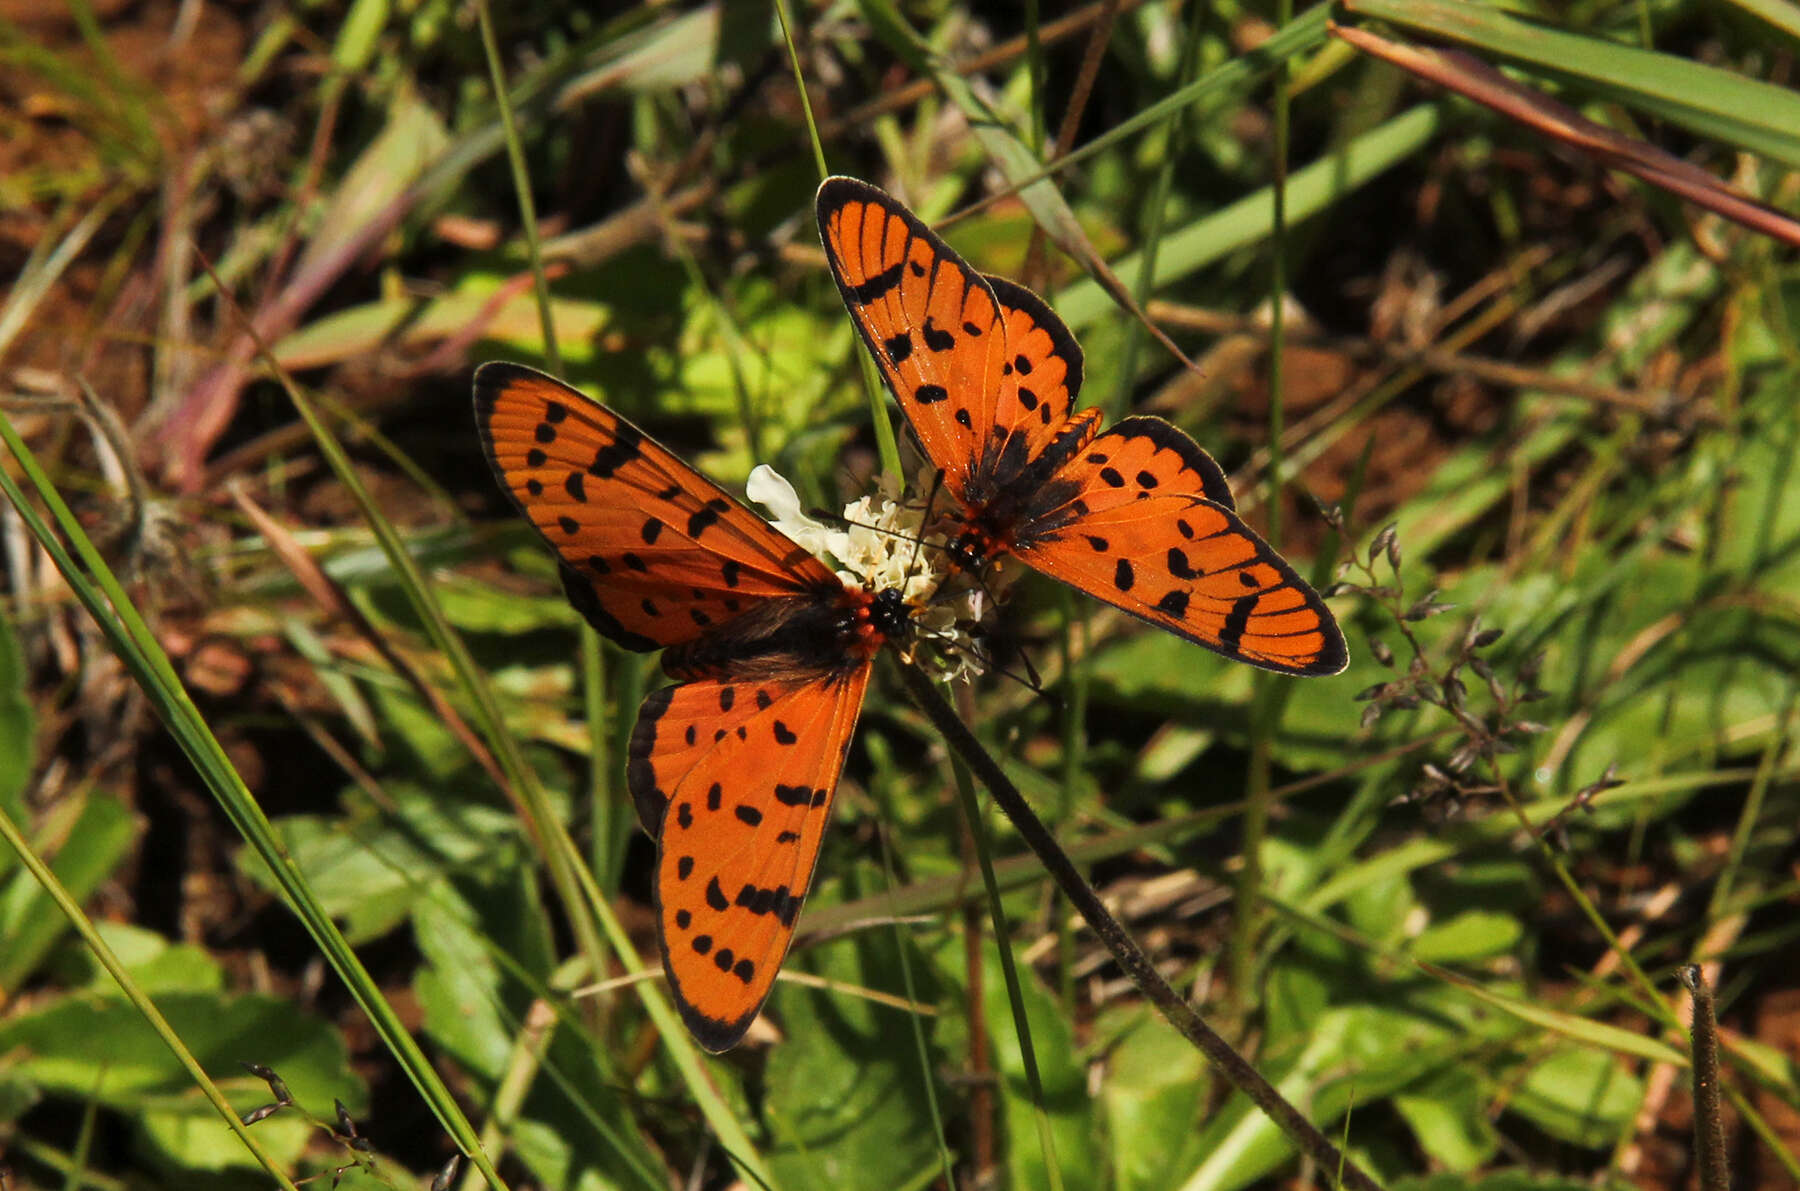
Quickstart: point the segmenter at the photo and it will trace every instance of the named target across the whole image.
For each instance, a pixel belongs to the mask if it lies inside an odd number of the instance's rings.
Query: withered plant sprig
[[[1450,719],[1454,742],[1442,759],[1421,762],[1415,782],[1394,801],[1432,805],[1444,818],[1458,816],[1471,798],[1500,793],[1517,808],[1500,758],[1518,753],[1524,740],[1547,730],[1544,724],[1523,714],[1526,706],[1548,697],[1537,682],[1545,659],[1542,652],[1527,655],[1506,673],[1482,653],[1501,639],[1504,629],[1483,627],[1480,615],[1471,615],[1462,632],[1446,645],[1428,646],[1414,629],[1420,622],[1452,611],[1457,605],[1441,600],[1436,586],[1409,600],[1401,574],[1402,556],[1396,525],[1390,524],[1377,533],[1366,550],[1340,566],[1340,579],[1325,594],[1360,593],[1387,612],[1409,655],[1403,661],[1381,637],[1370,637],[1370,654],[1394,676],[1359,691],[1357,700],[1366,703],[1359,726],[1368,732],[1385,713],[1431,705]],[[1543,830],[1566,849],[1565,826],[1574,810],[1590,810],[1594,795],[1619,784],[1611,765],[1599,780],[1579,789]],[[1335,530],[1344,531],[1342,511],[1327,507],[1325,517]],[[1472,691],[1465,673],[1477,680]]]

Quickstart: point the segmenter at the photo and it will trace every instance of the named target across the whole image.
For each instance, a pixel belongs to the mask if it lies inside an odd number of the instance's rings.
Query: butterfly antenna
[[[918,544],[923,547],[924,541],[922,536],[903,531],[856,520],[822,509],[815,508],[808,510],[808,515],[817,520],[831,524],[865,529]]]
[[[937,495],[942,489],[945,473],[943,468],[936,468],[934,474],[932,486],[928,494],[921,522],[922,530],[931,524],[932,511]],[[924,535],[922,531],[915,543],[914,557],[909,561],[907,571],[912,572],[917,566],[919,555],[924,545]]]

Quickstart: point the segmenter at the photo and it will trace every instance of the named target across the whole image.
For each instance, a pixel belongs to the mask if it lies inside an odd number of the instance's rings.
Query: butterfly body
[[[1101,432],[1099,410],[1074,408],[1085,361],[1069,330],[1039,297],[1018,284],[976,272],[902,204],[869,184],[838,176],[821,184],[816,203],[821,236],[840,294],[892,394],[957,506],[947,554],[953,566],[976,572],[1009,556],[1205,648],[1263,668],[1296,675],[1336,674],[1348,661],[1342,635],[1323,601],[1280,555],[1241,521],[1222,468],[1188,436],[1160,418],[1130,417]]]
[[[805,595],[759,602],[706,636],[665,649],[661,662],[664,672],[674,679],[687,680],[751,672],[773,679],[799,680],[820,677],[866,665],[888,641],[900,642],[908,633],[911,610],[890,590],[875,595],[833,579]]]
[[[598,632],[629,650],[663,649],[662,667],[676,684],[653,691],[643,700],[627,752],[627,784],[643,827],[659,842],[654,894],[665,970],[681,1016],[699,1043],[717,1052],[737,1044],[769,994],[812,880],[835,789],[879,649],[911,639],[914,608],[897,590],[868,590],[845,581],[801,547],[613,411],[540,372],[499,362],[476,370],[476,421],[496,477],[557,555],[570,600]]]

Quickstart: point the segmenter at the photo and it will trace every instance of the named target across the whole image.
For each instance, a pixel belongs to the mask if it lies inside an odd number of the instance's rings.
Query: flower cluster
[[[874,492],[844,507],[842,526],[829,525],[806,514],[791,483],[767,465],[759,465],[748,478],[746,494],[769,511],[772,525],[813,554],[836,563],[844,583],[872,592],[898,590],[912,612],[914,660],[924,661],[945,680],[970,677],[983,671],[984,661],[971,635],[988,608],[988,591],[948,566],[945,535],[927,528],[928,510],[923,503],[902,500],[898,485],[884,476]]]

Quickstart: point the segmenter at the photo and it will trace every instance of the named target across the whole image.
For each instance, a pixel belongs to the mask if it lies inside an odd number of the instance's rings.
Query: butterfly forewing
[[[961,496],[967,475],[990,439],[1007,353],[999,309],[988,281],[955,255],[909,211],[875,188],[849,178],[829,178],[817,195],[817,212],[826,253],[844,301],[886,381],[933,462],[945,469],[945,483],[953,495]]]
[[[476,421],[493,468],[521,510],[560,557],[571,598],[600,632],[627,648],[645,650],[692,641],[734,618],[757,601],[839,585],[825,566],[627,421],[562,382],[523,366],[490,362],[475,372]]]
[[[768,682],[747,674],[691,682],[654,692],[645,700],[631,744],[628,781],[645,826],[662,842],[656,879],[658,929],[666,971],[683,1018],[698,1042],[716,1053],[736,1045],[766,999],[791,941],[803,899],[810,887],[835,789],[872,669],[863,660],[802,681]]]

